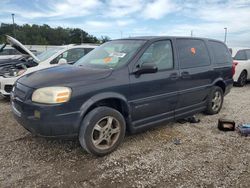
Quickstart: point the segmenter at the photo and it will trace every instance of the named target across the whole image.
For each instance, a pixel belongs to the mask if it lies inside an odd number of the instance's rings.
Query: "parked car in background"
[[[236,51],[234,56],[233,57],[234,61],[233,65],[235,70],[235,73],[233,77],[235,85],[238,86],[243,87],[247,82],[250,78],[250,49],[240,49]]]
[[[4,45],[0,45],[0,60],[5,59],[11,59],[20,58],[22,55],[19,51],[14,48],[10,47],[7,47],[6,44],[2,44]]]
[[[28,74],[22,77],[16,82],[11,95],[12,110],[15,118],[21,125],[34,134],[47,137],[72,136],[78,136],[81,145],[87,152],[100,156],[105,155],[115,150],[124,138],[126,130],[134,133],[159,124],[191,116],[200,112],[205,112],[212,115],[218,113],[222,106],[224,97],[230,90],[233,84],[232,73],[232,57],[226,45],[219,41],[210,39],[171,37],[136,37],[111,41],[105,43],[82,58],[72,66],[66,65],[51,68]]]
[[[39,70],[59,65],[68,63],[69,64],[73,64],[79,59],[88,53],[96,47],[96,45],[68,45],[50,49],[36,56],[29,50],[18,41],[10,36],[7,36],[7,39],[11,46],[17,49],[24,54],[26,54],[29,56],[16,60],[10,60],[0,61],[0,94],[7,96],[9,95],[16,80],[22,76],[29,73]]]

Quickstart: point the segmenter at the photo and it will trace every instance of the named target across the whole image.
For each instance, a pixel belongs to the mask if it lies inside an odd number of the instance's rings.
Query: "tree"
[[[38,25],[34,24],[33,25],[25,24],[20,26],[15,24],[16,32],[16,37],[21,43],[29,45],[64,45],[69,44],[92,43],[102,43],[104,38],[105,39],[109,39],[109,37],[103,38],[99,40],[94,36],[89,34],[83,30],[78,28],[61,28],[63,27],[52,28],[48,25],[46,24],[42,25]],[[0,26],[0,43],[5,43],[5,34],[12,36],[13,36],[13,26],[12,24],[8,24],[2,23]]]
[[[107,36],[101,36],[101,40],[100,38],[101,43],[104,43],[111,40],[111,38]]]

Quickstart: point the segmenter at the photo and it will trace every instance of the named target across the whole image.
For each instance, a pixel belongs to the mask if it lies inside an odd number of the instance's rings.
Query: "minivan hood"
[[[14,38],[8,35],[6,35],[6,39],[9,44],[14,48],[20,52],[24,54],[28,54],[29,55],[38,63],[40,61],[31,51],[27,49],[24,45]]]
[[[81,84],[88,84],[88,82],[101,79],[106,77],[110,75],[112,71],[111,69],[87,69],[79,66],[71,65],[65,64],[67,65],[62,65],[45,69],[38,71],[30,73],[21,77],[18,81],[18,82],[31,88],[37,89],[37,88],[53,86],[61,86],[63,85],[68,86]]]

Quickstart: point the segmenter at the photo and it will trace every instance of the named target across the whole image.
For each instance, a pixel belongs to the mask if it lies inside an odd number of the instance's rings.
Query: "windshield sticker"
[[[127,53],[114,52],[113,52],[108,55],[112,57],[116,57],[123,58],[126,54]]]
[[[193,56],[194,55],[196,54],[196,48],[191,48],[190,50]]]
[[[104,63],[109,63],[113,60],[112,59],[111,57],[107,57],[103,59]]]

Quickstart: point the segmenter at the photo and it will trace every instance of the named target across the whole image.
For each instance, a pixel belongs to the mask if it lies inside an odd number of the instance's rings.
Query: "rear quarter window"
[[[210,60],[208,52],[205,44],[204,41],[197,39],[177,39],[177,45],[179,60],[181,69],[198,67],[210,65]]]
[[[250,50],[246,50],[247,59],[249,60],[250,58]]]
[[[214,63],[219,64],[230,64],[232,63],[232,59],[231,54],[228,48],[222,43],[214,41],[208,41],[208,46],[211,52],[212,52]]]
[[[236,60],[247,60],[247,55],[245,50],[239,50],[236,54],[234,58]]]

